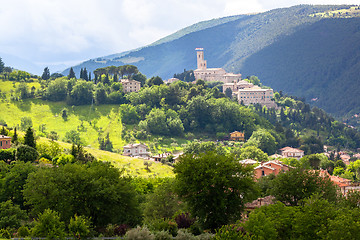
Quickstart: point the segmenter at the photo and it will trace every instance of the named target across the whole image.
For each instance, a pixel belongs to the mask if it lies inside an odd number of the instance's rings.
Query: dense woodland
[[[297,98],[275,93],[274,100],[280,106],[278,110],[258,106],[244,106],[222,93],[217,82],[208,84],[201,80],[194,83],[179,81],[166,85],[159,76],[148,79],[134,67],[126,66],[122,68],[106,68],[95,71],[94,77],[82,68],[82,79],[76,79],[70,70],[69,76],[51,75],[47,68],[39,79],[10,68],[1,75],[3,79],[20,82],[14,92],[1,94],[3,98],[15,102],[39,97],[45,101],[65,101],[70,106],[75,104],[98,105],[112,103],[119,104],[122,122],[132,130],[124,132],[122,138],[140,140],[156,137],[202,139],[193,141],[184,148],[184,155],[173,165],[175,178],[146,178],[130,177],[110,164],[98,160],[69,135],[72,148],[64,150],[55,140],[43,145],[36,142],[36,131],[24,123],[21,129],[1,127],[1,135],[11,135],[14,143],[12,148],[0,151],[0,210],[0,233],[5,239],[13,236],[59,238],[70,236],[79,239],[96,236],[123,236],[127,239],[235,239],[336,239],[343,235],[355,239],[359,237],[358,222],[360,194],[352,193],[345,199],[327,177],[320,177],[315,170],[320,168],[344,175],[357,182],[360,165],[356,160],[348,167],[341,165],[336,156],[332,160],[321,154],[325,143],[338,148],[353,150],[360,147],[359,132],[336,121],[322,110],[315,108]],[[265,161],[282,146],[290,146],[302,148],[308,155],[298,161],[294,159],[283,159],[288,164],[296,168],[291,171],[253,181],[253,167],[240,165],[239,160],[251,158],[259,161]],[[244,211],[246,202],[269,195],[274,196],[278,203],[248,213]],[[125,94],[118,78],[128,78],[140,80],[143,86],[139,92]],[[225,140],[228,134],[234,130],[244,131],[247,142],[234,144]],[[41,89],[28,89],[27,82],[39,81]],[[103,141],[104,150],[111,141],[108,136]],[[259,80],[253,76],[248,80],[260,84]],[[66,118],[67,113],[63,111],[61,117]]]

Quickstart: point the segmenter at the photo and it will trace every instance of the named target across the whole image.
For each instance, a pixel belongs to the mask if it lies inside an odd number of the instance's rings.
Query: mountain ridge
[[[329,98],[321,87],[321,83],[316,83],[319,75],[315,67],[327,62],[319,62],[311,58],[312,51],[301,46],[293,46],[284,41],[296,35],[299,43],[313,31],[312,26],[318,27],[318,32],[340,32],[342,22],[350,22],[345,31],[350,40],[345,43],[360,42],[360,37],[356,34],[359,30],[357,26],[360,14],[360,10],[352,5],[300,5],[292,7],[276,9],[262,13],[250,15],[240,15],[211,20],[192,25],[147,46],[138,49],[89,60],[72,68],[78,73],[84,67],[91,71],[100,67],[129,64],[129,61],[149,78],[157,75],[163,78],[170,78],[175,73],[181,72],[185,69],[196,69],[196,59],[194,49],[203,46],[209,67],[222,67],[229,72],[240,73],[244,76],[251,75],[258,75],[261,80],[268,85],[273,86],[275,90],[294,93],[309,100],[314,96],[313,91],[325,96],[320,98],[325,100],[312,103],[335,115],[340,116],[360,111],[359,103],[353,100],[351,109],[343,106],[348,100],[338,106],[334,103],[328,104]],[[316,82],[307,89],[302,86],[300,91],[292,91],[298,82],[292,80],[302,78],[305,72],[300,70],[312,65],[311,72],[305,74],[310,78],[304,82],[303,86],[310,86],[308,82]],[[334,38],[332,46],[336,46],[341,54],[347,53],[340,58],[347,62],[350,46],[341,46],[342,38]],[[346,67],[338,69],[339,75],[354,77],[346,71],[356,71],[350,67],[357,64],[357,53],[349,63],[345,63]],[[336,80],[332,74],[333,70],[323,67],[321,77],[325,76],[328,83],[332,86]],[[292,55],[284,60],[276,59],[294,51],[301,53],[304,49],[304,61],[300,62]],[[268,59],[268,63],[260,66],[256,62],[261,60],[259,55]],[[280,68],[269,64],[281,61],[284,66]],[[266,52],[275,52],[275,56],[264,55]],[[292,66],[293,72],[287,70],[287,65]],[[355,84],[357,80],[355,79],[348,84]],[[294,69],[294,62],[297,62],[297,68]],[[67,75],[68,69],[62,72]],[[335,67],[336,60],[331,64]],[[353,92],[348,96],[355,96]],[[312,42],[311,38],[306,40]],[[319,22],[323,24],[315,24]]]

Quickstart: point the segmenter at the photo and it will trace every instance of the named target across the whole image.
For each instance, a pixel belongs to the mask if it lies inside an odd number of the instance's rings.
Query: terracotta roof
[[[250,159],[247,159],[239,161],[239,163],[244,164],[254,164],[259,163],[257,161]]]
[[[303,152],[305,151],[295,148],[289,147],[285,147],[279,150],[282,152]]]

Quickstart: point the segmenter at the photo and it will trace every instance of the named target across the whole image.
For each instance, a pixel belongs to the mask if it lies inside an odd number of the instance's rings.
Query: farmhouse
[[[7,149],[11,147],[11,137],[3,135],[0,135],[0,149]]]
[[[254,168],[255,172],[255,178],[258,179],[264,176],[266,176],[272,174],[276,175],[280,173],[280,172],[284,172],[289,171],[292,167],[289,166],[284,164],[280,161],[276,160],[273,161],[263,162],[258,166]]]
[[[133,157],[139,157],[146,158],[151,154],[147,151],[148,149],[148,148],[146,144],[138,143],[134,144],[129,144],[123,147],[124,151],[123,150],[123,155]]]
[[[230,134],[230,140],[233,141],[243,141],[245,140],[244,135],[244,133],[239,131],[235,131],[231,133]]]
[[[299,159],[303,157],[304,155],[304,151],[302,150],[290,147],[285,147],[278,150],[280,151],[282,156],[286,158],[295,158]]]
[[[134,92],[138,92],[139,91],[141,87],[141,83],[139,81],[127,79],[121,79],[120,82],[121,83],[123,87],[123,91],[126,93]]]

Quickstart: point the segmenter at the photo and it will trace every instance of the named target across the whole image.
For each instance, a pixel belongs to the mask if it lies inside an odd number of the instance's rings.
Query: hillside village
[[[0,75],[4,89],[1,95],[0,107],[7,110],[0,115],[0,159],[5,170],[0,177],[2,181],[12,187],[8,192],[0,192],[0,196],[7,200],[0,205],[7,208],[12,207],[23,214],[2,236],[40,236],[36,227],[22,225],[28,215],[36,226],[45,215],[58,216],[58,220],[68,224],[68,235],[72,230],[74,221],[83,221],[86,229],[93,229],[86,236],[96,235],[121,236],[132,231],[143,231],[145,227],[135,227],[142,224],[149,224],[154,234],[184,234],[214,237],[219,234],[225,234],[235,226],[244,228],[248,232],[235,231],[234,234],[260,234],[250,227],[254,216],[267,207],[297,211],[319,201],[332,207],[335,214],[331,219],[342,219],[346,213],[342,206],[352,206],[352,198],[358,197],[360,177],[360,135],[358,131],[335,120],[322,110],[305,103],[298,99],[242,78],[240,74],[227,73],[223,68],[208,68],[203,48],[196,48],[197,69],[193,71],[196,81],[188,83],[175,78],[164,81],[159,77],[146,78],[137,68],[131,65],[105,67],[94,71],[94,78],[83,69],[81,78],[77,79],[72,69],[68,76],[52,77],[46,69],[41,77],[10,69]],[[128,159],[126,164],[118,165],[113,156],[105,160],[106,151]],[[165,166],[171,169],[172,174],[162,178],[156,172],[157,166]],[[20,182],[15,171],[26,170]],[[224,208],[218,203],[226,200],[232,203]],[[141,167],[131,165],[140,160],[144,163]],[[169,203],[173,204],[167,209],[157,207]],[[289,192],[284,193],[284,186],[291,185]],[[138,177],[141,171],[147,173],[146,177]],[[186,201],[190,207],[183,206],[182,201]],[[63,131],[60,126],[71,127]],[[43,110],[48,103],[50,110]],[[296,224],[295,214],[291,221]],[[49,191],[47,183],[53,187]],[[79,186],[74,188],[67,184]],[[83,176],[90,178],[84,181]]]

